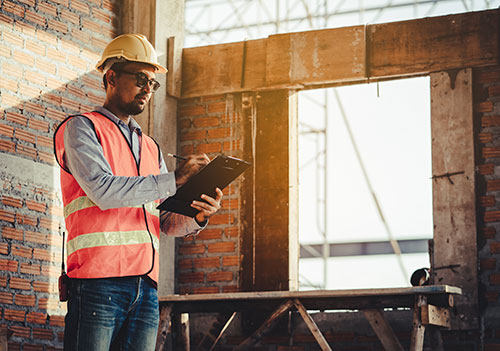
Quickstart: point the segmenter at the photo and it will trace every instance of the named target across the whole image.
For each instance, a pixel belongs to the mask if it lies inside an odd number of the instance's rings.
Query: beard
[[[147,104],[147,101],[146,103],[142,103],[135,99],[133,101],[125,103],[122,103],[121,108],[121,110],[129,115],[135,116],[143,112]],[[137,95],[136,98],[140,98],[140,95]]]

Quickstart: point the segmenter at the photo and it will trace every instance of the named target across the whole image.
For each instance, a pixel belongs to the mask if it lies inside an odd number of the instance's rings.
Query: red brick
[[[201,144],[196,147],[196,153],[216,153],[221,152],[222,148],[222,147],[221,143],[217,142],[218,143],[213,143]]]
[[[26,141],[30,143],[34,143],[35,141],[35,134],[25,131],[21,129],[16,129],[15,132],[15,137],[20,140]]]
[[[180,270],[193,269],[193,260],[191,259],[182,259],[177,262],[177,268]]]
[[[183,255],[187,255],[200,254],[205,252],[205,245],[201,244],[194,244],[190,245],[181,245],[179,248],[179,254]]]
[[[498,273],[494,273],[496,274],[490,274],[489,279],[490,283],[494,285],[500,285],[500,274]]]
[[[13,302],[13,297],[12,293],[8,292],[0,292],[0,303],[3,304],[12,304]]]
[[[0,56],[7,57],[5,58],[10,58],[11,56],[11,50],[8,48],[2,45],[1,47],[0,45]],[[0,13],[0,19],[4,18],[3,17]]]
[[[31,284],[30,280],[24,279],[23,278],[11,277],[10,280],[10,288],[13,289],[27,290],[31,290]]]
[[[56,70],[57,66],[52,62],[50,62],[41,58],[37,58],[35,67],[40,70],[46,73],[52,74],[56,74]],[[47,87],[51,88],[50,86]]]
[[[50,340],[54,339],[53,331],[49,329],[33,328],[33,338],[35,339],[39,339]]]
[[[76,10],[85,14],[88,15],[90,14],[90,10],[89,5],[88,5],[82,1],[76,0],[72,0],[71,3],[71,7],[69,8]]]
[[[242,145],[241,140],[234,140],[230,141],[227,141],[223,142],[223,151],[227,152],[232,151],[238,151],[242,150]]]
[[[204,258],[199,258],[193,259],[193,262],[194,268],[216,268],[220,266],[220,258],[218,257],[202,257]]]
[[[480,199],[480,205],[483,207],[491,207],[495,206],[496,203],[495,198],[494,196],[481,196]]]
[[[62,268],[54,266],[50,265],[51,266],[46,265],[42,265],[42,273],[43,275],[55,278],[58,278],[60,274]]]
[[[16,144],[10,141],[4,140],[0,140],[0,150],[9,152],[14,153],[15,153],[15,148]]]
[[[485,101],[487,102],[482,102],[476,105],[476,111],[479,112],[489,112],[493,111],[493,102],[489,101]]]
[[[227,285],[229,286],[224,286],[222,287],[222,291],[223,293],[227,293],[238,292],[239,290],[237,286],[233,285]]]
[[[0,259],[0,270],[2,271],[6,271],[17,272],[18,268],[18,262],[13,260]]]
[[[45,115],[45,107],[39,103],[30,101],[26,101],[24,107],[24,111],[42,117]]]
[[[221,203],[221,207],[228,210],[231,209],[239,209],[239,199],[235,198],[237,199],[232,198],[234,199],[223,199]]]
[[[18,83],[16,80],[5,78],[7,77],[0,77],[0,85],[1,87],[14,93],[16,93],[18,90]]]
[[[53,138],[37,135],[36,145],[39,146],[45,147],[49,148],[52,148],[53,146]]]
[[[8,125],[2,124],[0,122],[0,134],[3,135],[10,137],[14,136],[13,135],[14,128]]]
[[[59,308],[59,300],[54,298],[39,298],[39,302],[38,304],[40,309],[45,309],[58,310]]]
[[[225,138],[231,136],[231,128],[217,128],[215,129],[210,129],[209,128],[207,137],[211,139],[216,139]]]
[[[180,273],[178,277],[178,282],[182,284],[183,283],[202,283],[204,280],[204,273],[202,272],[194,272],[190,273]]]
[[[193,288],[193,294],[206,294],[219,293],[219,287],[195,287],[197,288]]]
[[[26,200],[26,204],[29,209],[35,211],[44,213],[46,210],[47,206],[45,203],[41,203],[34,201],[30,200]]]
[[[36,54],[36,55],[43,56],[45,55],[45,49],[46,49],[45,45],[42,44],[38,42],[36,42],[32,40],[27,40],[26,43],[26,49]],[[40,79],[39,79],[35,82],[40,83]],[[43,85],[44,81],[43,79],[42,84],[39,85]],[[29,79],[26,80],[30,81]]]
[[[223,256],[223,266],[238,266],[240,262],[239,257],[237,256]]]
[[[37,152],[35,148],[25,145],[17,144],[17,148],[16,152],[21,155],[26,156],[35,160],[36,160],[37,154]]]
[[[63,52],[57,49],[49,48],[47,48],[47,58],[53,61],[56,61],[62,63],[66,63],[66,53]]]
[[[80,15],[74,13],[67,10],[62,9],[60,13],[61,19],[72,23],[77,26],[79,26],[80,22]]]
[[[48,212],[51,216],[52,215],[63,217],[64,216],[63,209],[62,207],[54,205],[49,205],[49,209]]]
[[[8,244],[6,243],[0,243],[0,254],[3,255],[8,255]]]
[[[26,20],[34,23],[40,26],[45,27],[46,23],[46,18],[38,13],[35,12],[28,9],[29,10],[26,10],[25,16]]]
[[[48,117],[57,121],[62,121],[66,116],[67,115],[63,112],[52,108],[47,108],[47,117]]]
[[[38,292],[49,293],[51,292],[50,284],[49,282],[41,281],[33,281],[33,289]]]
[[[202,117],[200,118],[195,118],[193,121],[194,127],[199,128],[212,127],[217,126],[220,124],[219,117]],[[189,120],[186,121],[190,122]]]
[[[2,237],[4,238],[15,239],[13,240],[23,241],[24,239],[23,231],[15,228],[5,227],[3,227],[2,230]]]
[[[496,229],[493,227],[485,227],[481,229],[480,232],[482,236],[485,240],[487,239],[491,239],[495,238],[496,233]]]
[[[500,211],[486,211],[484,215],[484,221],[487,222],[496,222],[500,220]]]
[[[57,15],[57,11],[55,6],[44,2],[39,1],[38,6],[38,10],[50,15],[54,17],[58,16]],[[50,20],[49,22],[56,21],[54,20]]]
[[[481,259],[480,262],[480,269],[481,271],[488,270],[495,270],[497,261],[495,258],[488,258],[486,259]],[[498,245],[497,250],[499,250],[497,253],[500,252],[500,246],[499,247]]]
[[[0,276],[0,286],[3,287],[7,287],[7,277],[3,276]]]
[[[482,150],[482,157],[487,158],[493,158],[500,157],[500,147],[483,147]]]
[[[221,239],[222,237],[222,229],[218,228],[207,228],[200,232],[200,233],[197,237],[198,240],[206,240]]]
[[[97,19],[107,23],[110,23],[111,21],[111,16],[106,12],[94,7],[93,9],[92,7],[92,16]]]
[[[38,221],[36,217],[31,216],[23,214],[19,214],[18,212],[16,219],[19,224],[34,226],[37,226]],[[29,240],[28,239],[28,232],[26,232],[26,240],[31,241]]]
[[[13,326],[9,326],[9,330],[13,331],[14,332],[13,336],[16,336],[22,338],[26,338],[26,339],[30,338],[31,330],[29,327]]]
[[[13,223],[15,222],[15,213],[1,209],[0,210],[0,220],[1,220]]]
[[[487,183],[487,192],[495,191],[499,191],[500,189],[500,180],[488,180]]]
[[[228,272],[221,271],[217,272],[211,272],[207,273],[207,281],[232,281],[233,279],[233,272]]]
[[[21,306],[31,306],[31,307],[35,306],[36,302],[36,299],[34,295],[30,295],[16,294],[15,297],[15,304]]]
[[[33,251],[33,258],[35,259],[42,260],[46,261],[51,262],[53,258],[53,254],[48,250],[40,248],[34,248]]]
[[[21,267],[20,272],[23,274],[27,274],[40,275],[40,266],[39,264],[25,263],[21,263]]]
[[[14,256],[22,257],[30,259],[32,258],[33,250],[32,248],[27,247],[20,245],[15,245],[13,244],[11,248],[12,254]]]
[[[485,294],[485,298],[487,302],[495,303],[497,302],[499,297],[499,293],[495,291],[487,291]]]
[[[30,323],[41,324],[45,324],[47,319],[47,314],[38,312],[31,312],[27,314],[27,322]]]
[[[479,142],[485,144],[493,141],[493,134],[491,133],[480,133],[478,134]]]
[[[64,316],[52,315],[50,317],[49,315],[50,324],[51,326],[55,326],[64,327],[65,323],[64,322]]]
[[[8,196],[2,196],[2,203],[7,206],[18,207],[16,208],[21,208],[23,205],[22,199],[20,199]]]
[[[216,103],[213,103],[208,105],[207,112],[210,113],[217,113],[226,112],[226,102],[220,102]]]
[[[103,32],[103,29],[101,24],[91,18],[83,17],[82,20],[82,27],[92,32]],[[91,41],[93,45],[97,44],[99,47],[99,41],[101,40],[94,37],[93,36]]]
[[[179,130],[185,130],[191,128],[191,120],[187,119],[183,119],[179,121],[178,126]]]
[[[44,218],[40,218],[40,225],[41,227],[53,230],[58,230],[60,222],[50,217],[46,217]]]
[[[210,253],[215,253],[234,252],[235,250],[235,243],[233,242],[219,242],[217,243],[209,244],[207,245],[209,254]]]
[[[38,155],[40,160],[47,163],[54,165],[56,165],[56,163],[54,155],[51,153],[44,152],[42,151],[38,151]]]
[[[192,131],[186,132],[181,134],[181,141],[196,140],[201,140],[205,138],[207,134],[206,130],[201,130],[197,131]]]
[[[25,318],[26,312],[21,310],[17,310],[5,309],[4,312],[4,318],[7,320],[22,322],[24,322]]]
[[[181,147],[181,154],[184,155],[189,155],[194,153],[194,146],[192,145],[185,145]]]
[[[25,116],[19,113],[10,111],[7,111],[6,114],[6,119],[11,122],[25,126],[27,126],[28,120],[29,119]]]
[[[232,224],[234,221],[234,215],[230,213],[224,213],[222,214],[217,214],[213,215],[210,219],[210,223],[213,225],[224,224]]]
[[[193,116],[203,115],[207,112],[205,106],[181,106],[179,109],[178,114],[180,117]]]
[[[239,234],[239,228],[237,227],[228,227],[224,228],[224,234],[228,237],[237,237]]]
[[[33,67],[34,65],[35,60],[33,56],[27,53],[21,51],[15,50],[14,49],[13,55],[15,60],[20,63]]]
[[[201,101],[204,102],[211,102],[223,100],[225,99],[225,95],[223,94],[218,94],[220,95],[205,96],[201,98]]]
[[[3,31],[3,39],[7,42],[16,47],[22,49],[24,45],[24,39],[16,33],[11,33],[7,31]]]

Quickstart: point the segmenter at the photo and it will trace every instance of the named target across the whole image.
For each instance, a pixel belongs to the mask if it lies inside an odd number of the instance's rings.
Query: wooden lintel
[[[183,49],[182,98],[237,92],[286,89],[299,89],[384,79],[391,79],[426,74],[437,71],[498,64],[499,40],[498,10],[484,11],[365,26],[357,26],[273,35],[264,39]]]
[[[448,308],[440,307],[428,304],[421,306],[421,314],[422,324],[429,325],[435,325],[450,328],[450,313]]]

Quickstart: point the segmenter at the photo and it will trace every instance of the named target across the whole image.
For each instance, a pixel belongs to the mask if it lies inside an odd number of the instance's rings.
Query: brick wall
[[[208,227],[197,236],[178,240],[176,260],[176,292],[181,293],[213,293],[238,291],[239,287],[240,252],[241,206],[240,188],[243,177],[240,177],[223,191],[224,195],[221,210],[211,218]],[[242,158],[242,149],[244,132],[242,128],[240,108],[237,97],[230,95],[220,95],[208,97],[181,100],[178,105],[179,127],[179,141],[181,153],[185,155],[193,153],[205,153],[211,158],[219,154]]]
[[[100,76],[93,69],[105,44],[115,35],[116,21],[115,9],[112,0],[0,0],[0,184],[2,191],[0,206],[0,326],[14,332],[9,341],[9,350],[48,350],[61,349],[66,304],[58,302],[57,281],[60,271],[62,239],[58,225],[64,225],[59,189],[59,171],[54,161],[52,135],[56,126],[66,115],[84,111],[102,103],[104,95]]]
[[[500,255],[500,123],[500,67],[491,67],[489,68],[478,69],[474,72],[475,104],[475,119],[477,131],[476,136],[476,162],[478,170],[478,220],[480,229],[478,235],[480,294],[480,303],[483,320],[484,336],[484,350],[500,350],[500,267],[499,263]]]

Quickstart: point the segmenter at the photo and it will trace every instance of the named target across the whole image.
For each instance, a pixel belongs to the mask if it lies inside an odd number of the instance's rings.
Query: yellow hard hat
[[[102,54],[101,60],[97,63],[96,68],[98,71],[103,72],[105,63],[109,58],[123,59],[134,62],[146,63],[156,67],[158,73],[166,73],[167,69],[158,63],[157,56],[154,48],[144,35],[140,34],[123,34],[112,40],[105,48]]]

